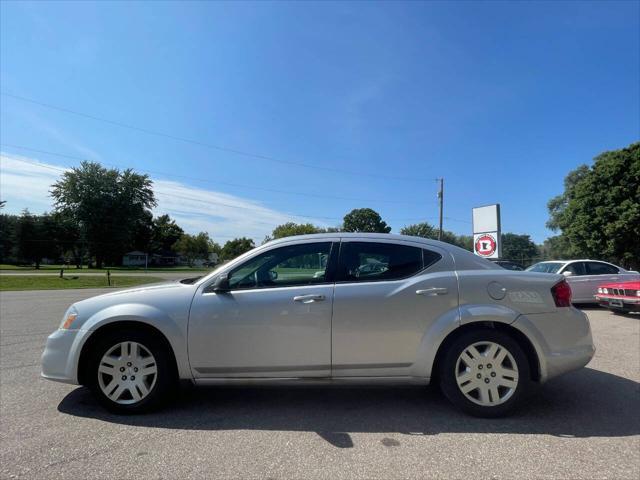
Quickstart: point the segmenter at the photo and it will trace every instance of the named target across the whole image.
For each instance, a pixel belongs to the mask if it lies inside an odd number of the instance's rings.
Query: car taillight
[[[572,292],[570,287],[566,280],[562,280],[551,288],[551,293],[553,297],[556,307],[567,307],[571,306],[571,302]]]

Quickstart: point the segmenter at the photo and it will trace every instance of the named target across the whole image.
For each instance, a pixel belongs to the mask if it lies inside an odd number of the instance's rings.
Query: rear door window
[[[605,275],[618,274],[619,272],[617,268],[611,265],[599,262],[587,262],[587,275]]]
[[[337,280],[345,282],[365,282],[370,281],[393,280],[409,277],[438,261],[441,257],[438,253],[412,246],[389,243],[361,242],[344,242],[341,247],[339,271]]]

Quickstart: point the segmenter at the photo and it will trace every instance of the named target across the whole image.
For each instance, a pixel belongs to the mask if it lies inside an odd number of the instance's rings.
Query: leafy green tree
[[[256,247],[255,246],[253,240],[245,237],[242,237],[227,241],[222,248],[220,257],[222,261],[227,261],[231,260],[248,251]]]
[[[438,233],[437,229],[433,226],[426,222],[421,222],[423,223],[414,224],[403,227],[399,232],[403,235],[414,236],[432,239],[437,239]]]
[[[119,262],[124,252],[133,244],[137,225],[148,216],[150,210],[156,203],[150,178],[146,175],[135,174],[131,169],[122,171],[104,168],[100,164],[91,162],[82,162],[80,166],[64,173],[61,179],[52,186],[51,194],[54,199],[56,210],[69,216],[76,221],[92,255],[95,256],[97,267],[101,268],[105,261]]]
[[[195,260],[200,259],[206,260],[214,247],[214,245],[207,232],[201,232],[196,235],[183,234],[173,247],[178,253],[187,258],[188,265],[193,266]]]
[[[363,208],[361,209],[355,209],[344,216],[342,229],[346,232],[360,232],[383,233],[388,233],[392,230],[375,210],[368,208]]]
[[[473,251],[473,236],[467,235],[458,235],[452,232],[448,231],[443,231],[443,236],[442,240],[446,242],[451,243],[459,247],[469,251]]]
[[[71,217],[61,212],[55,212],[50,216],[54,224],[53,231],[51,234],[55,241],[58,251],[58,256],[62,256],[71,261],[78,269],[82,268],[83,261],[87,255],[87,251],[77,222]]]
[[[27,263],[34,264],[36,269],[39,269],[42,259],[46,256],[55,255],[55,244],[50,234],[52,225],[46,215],[40,217],[32,214],[26,208],[19,218],[16,227],[15,239],[16,239],[16,255],[19,260]]]
[[[145,252],[150,252],[152,243],[153,231],[153,217],[150,211],[144,211],[136,220],[133,226],[132,238],[129,246],[127,249],[139,250]]]
[[[438,229],[427,222],[421,222],[421,223],[409,225],[404,227],[400,230],[400,234],[415,236],[437,240],[438,238]],[[471,251],[473,250],[473,236],[457,235],[450,231],[444,230],[442,236],[442,241],[446,242]]]
[[[503,258],[519,262],[523,264],[530,264],[539,254],[538,248],[529,235],[509,233],[502,234],[502,256]]]
[[[8,214],[0,214],[0,263],[11,263],[15,262],[15,254],[16,238],[15,238],[19,216]]]
[[[543,243],[544,244],[538,246],[541,258],[546,260],[557,259],[573,259],[578,257],[573,254],[567,238],[562,235],[558,235],[547,238]]]
[[[289,222],[278,226],[273,230],[271,237],[275,239],[291,236],[309,234],[320,233],[324,231],[322,228],[315,226],[311,223],[301,224],[297,224],[293,222]]]
[[[151,246],[150,250],[155,253],[170,251],[172,250],[174,244],[181,238],[184,233],[183,229],[168,215],[165,214],[153,219],[151,238]]]
[[[550,200],[548,204],[550,218],[547,224],[552,230],[561,232],[561,236],[565,238],[571,255],[592,257],[611,261],[627,267],[640,268],[640,185],[640,142],[623,149],[603,153],[595,158],[592,167],[583,165],[568,174],[565,180],[565,191],[560,195]]]

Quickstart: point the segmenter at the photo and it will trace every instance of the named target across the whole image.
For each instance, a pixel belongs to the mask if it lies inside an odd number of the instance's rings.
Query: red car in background
[[[631,281],[629,282],[609,283],[600,285],[595,296],[601,306],[608,308],[615,312],[640,312],[640,281]]]

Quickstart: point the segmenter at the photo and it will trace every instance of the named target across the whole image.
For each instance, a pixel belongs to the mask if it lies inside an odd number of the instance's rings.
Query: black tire
[[[148,412],[158,408],[163,405],[172,398],[178,386],[177,372],[173,357],[168,347],[164,341],[156,336],[145,332],[132,329],[123,329],[122,331],[108,332],[94,344],[87,367],[87,385],[92,391],[100,403],[111,412],[122,414],[135,414]],[[157,370],[155,380],[147,395],[137,402],[125,404],[115,402],[106,395],[100,386],[98,369],[105,354],[116,345],[122,342],[136,342],[148,350],[154,357]]]
[[[512,411],[526,395],[531,385],[530,365],[525,354],[519,344],[507,333],[487,328],[480,328],[463,334],[453,342],[445,353],[438,372],[442,393],[457,407],[472,416],[492,418],[504,416]],[[479,342],[492,342],[506,349],[511,355],[515,361],[518,372],[517,384],[512,394],[502,403],[491,406],[480,405],[469,399],[461,390],[457,383],[456,372],[460,355],[470,346]],[[484,370],[477,370],[472,374],[484,376],[489,371],[484,364]],[[479,395],[479,390],[472,393]]]

